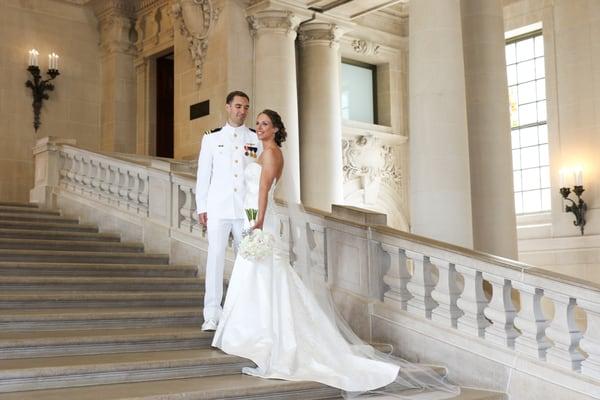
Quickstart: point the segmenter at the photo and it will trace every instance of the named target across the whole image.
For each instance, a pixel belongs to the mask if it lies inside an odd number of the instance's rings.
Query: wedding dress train
[[[394,382],[400,370],[397,365],[363,357],[353,352],[351,347],[321,308],[314,296],[290,264],[288,255],[274,251],[273,256],[257,261],[249,261],[238,255],[231,276],[221,318],[212,345],[226,352],[252,360],[258,367],[243,369],[244,373],[265,378],[274,378],[297,381],[315,381],[350,392],[362,392],[382,387]],[[245,173],[246,184],[250,193],[258,189],[261,169],[258,163],[247,166]],[[278,224],[273,214],[273,187],[269,193],[267,212],[263,229],[277,237]]]

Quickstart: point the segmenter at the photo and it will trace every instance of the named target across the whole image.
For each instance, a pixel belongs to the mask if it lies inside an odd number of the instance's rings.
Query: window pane
[[[537,122],[538,118],[537,112],[536,103],[527,104],[519,107],[519,125],[525,125]]]
[[[549,153],[548,144],[544,144],[544,145],[539,146],[539,150],[540,164],[541,166],[545,165],[549,165]]]
[[[530,60],[517,64],[517,78],[519,83],[529,81],[535,79],[535,65],[534,60]]]
[[[519,130],[515,130],[511,131],[511,137],[512,147],[513,149],[518,148],[520,147]]]
[[[545,79],[540,79],[536,81],[537,100],[544,100],[547,98],[546,97]]]
[[[522,170],[522,190],[527,190],[536,189],[540,187],[540,169],[536,168],[526,169]]]
[[[521,177],[521,172],[519,171],[514,171],[513,173],[514,191],[517,192],[522,190]]]
[[[521,148],[521,168],[525,169],[526,168],[531,168],[539,166],[539,149],[538,145],[533,147]]]
[[[513,166],[513,170],[518,170],[521,168],[520,155],[520,151],[522,150],[516,149],[518,150],[513,150],[512,154]]]
[[[342,113],[343,117],[350,120],[359,121],[370,123],[375,123],[374,118],[373,75],[373,69],[366,67],[343,63],[341,69],[342,75],[341,93]]]
[[[547,119],[546,101],[539,101],[541,102],[537,102],[537,121],[546,121]]]
[[[521,129],[520,134],[520,139],[521,147],[525,147],[535,145],[539,144],[538,143],[538,135],[537,128],[538,127],[534,126],[529,128]]]
[[[507,77],[508,85],[515,85],[517,82],[517,69],[516,63],[515,65],[511,65],[507,67]]]
[[[550,174],[549,167],[543,167],[540,169],[541,187],[544,188],[550,188]]]
[[[535,61],[536,78],[543,78],[545,77],[545,73],[544,58],[537,58]]]
[[[515,43],[510,43],[512,44],[507,45],[505,50],[506,54],[506,63],[507,65],[516,63],[516,47]]]
[[[527,213],[528,212],[535,212],[541,210],[541,195],[540,190],[535,190],[533,191],[523,192],[523,212]]]
[[[551,208],[551,193],[550,189],[543,189],[541,194],[542,196],[542,204],[541,206],[542,210],[550,210]]]
[[[518,214],[523,213],[522,198],[522,194],[520,191],[519,193],[515,193],[515,212]]]
[[[532,81],[527,83],[521,84],[518,85],[518,98],[519,104],[529,103],[537,100],[536,85],[536,81]]]
[[[540,35],[536,37],[535,38],[535,56],[538,57],[544,56],[544,52],[543,37],[544,36]]]
[[[548,143],[548,138],[547,125],[545,124],[538,126],[539,141],[541,144],[546,143]]]
[[[516,43],[517,57],[517,61],[521,61],[533,58],[534,44],[533,38],[529,38]]]

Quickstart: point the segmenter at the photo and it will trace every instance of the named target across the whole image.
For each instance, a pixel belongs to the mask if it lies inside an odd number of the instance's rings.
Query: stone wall
[[[598,243],[600,231],[600,166],[597,155],[600,150],[600,47],[596,39],[600,33],[600,2],[593,0],[557,0],[553,1],[537,0],[522,0],[509,3],[504,9],[506,31],[541,21],[545,47],[546,81],[552,193],[552,211],[546,214],[519,218],[519,238],[520,260],[540,266],[553,266],[559,269],[564,267],[576,271],[587,266],[600,264],[600,247],[589,245],[591,237]],[[564,203],[559,192],[559,172],[561,168],[579,165],[583,166],[585,192],[582,196],[588,205],[587,222],[585,229],[585,237],[581,237],[578,228],[573,226],[574,214],[564,212]]]
[[[32,148],[37,138],[49,135],[74,138],[84,147],[95,149],[99,148],[99,137],[100,95],[101,89],[97,23],[92,11],[85,7],[53,0],[3,0],[0,5],[0,100],[0,201],[27,201],[33,184],[34,169],[32,154]],[[48,66],[48,54],[55,51],[60,57],[60,75],[55,79],[56,90],[50,93],[50,99],[44,102],[41,115],[41,124],[38,133],[34,132],[31,89],[25,87],[25,81],[31,77],[26,70],[28,63],[28,51],[35,47],[39,52],[40,67],[44,73]]]

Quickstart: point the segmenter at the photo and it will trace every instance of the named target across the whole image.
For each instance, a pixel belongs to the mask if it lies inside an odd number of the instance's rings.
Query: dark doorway
[[[172,53],[156,59],[156,119],[156,156],[161,157],[173,158],[174,154],[174,59]]]

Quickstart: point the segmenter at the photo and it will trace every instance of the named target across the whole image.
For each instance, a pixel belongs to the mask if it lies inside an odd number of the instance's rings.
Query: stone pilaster
[[[298,130],[298,97],[296,73],[296,59],[295,40],[297,35],[296,31],[300,18],[291,11],[285,10],[268,10],[255,11],[251,7],[248,11],[248,20],[254,40],[255,55],[254,60],[254,108],[257,113],[265,109],[272,109],[280,113],[285,124],[288,135],[286,142],[283,147],[288,171],[293,173],[293,179],[297,186],[293,198],[300,199],[300,148]],[[289,194],[278,191],[278,197],[288,198]]]
[[[133,2],[122,0],[102,1],[98,0],[93,3],[93,8],[99,22],[102,74],[101,129],[101,149],[105,151],[113,151],[129,153],[134,153],[136,149],[136,80],[134,67],[135,47],[135,35],[133,14],[134,10]]]
[[[301,26],[299,30],[299,39],[301,47],[300,72],[300,97],[302,101],[300,124],[302,130],[301,141],[301,177],[302,199],[304,205],[327,211],[331,211],[331,204],[343,202],[342,124],[341,120],[339,83],[341,58],[339,48],[339,39],[342,34],[341,28],[335,24],[322,22],[311,22]]]
[[[410,136],[409,141],[410,152],[411,210],[411,231],[417,234],[470,248],[473,244],[469,166],[469,156],[463,56],[460,0],[419,0],[410,3],[409,28],[410,32],[409,47]]]
[[[461,4],[469,139],[469,150],[474,249],[485,252],[513,259],[517,259],[516,217],[514,205],[509,115],[505,55],[505,48],[502,0],[462,0]]]

